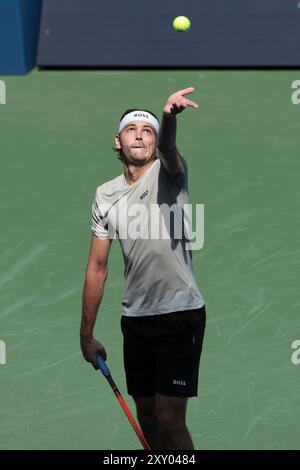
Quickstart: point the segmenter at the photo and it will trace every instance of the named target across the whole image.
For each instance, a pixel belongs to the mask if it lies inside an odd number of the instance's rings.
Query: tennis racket
[[[151,449],[137,423],[127,405],[120,392],[113,379],[109,369],[101,355],[98,355],[96,359],[97,364],[99,368],[109,383],[120,404],[128,419],[134,430],[142,445],[144,449],[149,450]]]

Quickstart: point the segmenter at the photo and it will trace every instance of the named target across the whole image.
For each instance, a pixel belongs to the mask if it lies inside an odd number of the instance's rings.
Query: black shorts
[[[206,318],[205,306],[198,309],[155,315],[138,317],[122,316],[121,323],[123,338],[124,365],[125,369],[128,394],[134,397],[142,397],[151,396],[157,393],[169,396],[186,397],[197,396],[200,358],[205,328]]]

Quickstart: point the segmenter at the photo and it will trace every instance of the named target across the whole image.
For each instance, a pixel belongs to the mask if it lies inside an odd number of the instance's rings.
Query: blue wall
[[[130,0],[71,0],[44,0],[44,5],[40,36],[40,44],[38,62],[40,66],[114,66],[135,67],[170,66],[174,67],[207,66],[300,66],[300,10],[298,6],[299,0]],[[174,17],[182,14],[191,18],[191,30],[187,33],[178,33],[173,30],[172,23]]]
[[[13,74],[23,74],[27,72],[36,65],[38,35],[39,31],[39,25],[42,0],[0,0],[0,75]]]

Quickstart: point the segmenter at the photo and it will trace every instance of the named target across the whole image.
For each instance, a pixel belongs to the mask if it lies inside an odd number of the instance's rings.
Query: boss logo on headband
[[[148,114],[140,113],[136,113],[135,112],[134,117],[144,117],[149,118]]]

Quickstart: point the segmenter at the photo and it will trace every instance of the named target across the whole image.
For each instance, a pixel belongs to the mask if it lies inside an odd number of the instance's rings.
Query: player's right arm
[[[100,353],[106,360],[106,352],[102,344],[93,337],[93,331],[98,311],[104,292],[104,287],[108,274],[108,258],[112,239],[92,236],[89,257],[86,269],[84,286],[82,300],[82,315],[80,331],[80,342],[83,355],[87,362],[90,362],[97,370],[96,356]]]
[[[185,170],[184,162],[181,155],[176,146],[176,115],[188,107],[196,109],[198,108],[198,104],[184,96],[194,91],[194,86],[178,91],[170,95],[163,109],[163,114],[158,139],[158,150],[160,155],[160,159],[166,171],[174,176],[178,176],[180,174],[184,174]]]

